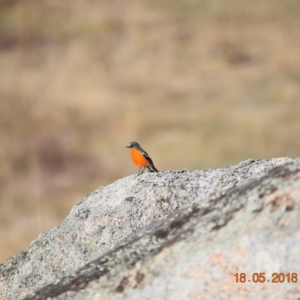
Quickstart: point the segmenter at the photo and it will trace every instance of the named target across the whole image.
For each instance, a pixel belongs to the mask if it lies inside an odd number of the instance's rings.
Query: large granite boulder
[[[9,259],[0,266],[0,294],[2,299],[141,299],[295,299],[300,296],[298,280],[293,282],[300,272],[300,160],[282,159],[266,160],[249,160],[232,167],[191,172],[185,171],[166,171],[158,174],[146,173],[140,176],[130,176],[93,192],[74,207],[70,214],[60,226],[45,233],[32,243],[28,251]],[[278,272],[283,274],[284,282],[272,283]],[[254,283],[259,278],[262,282]]]

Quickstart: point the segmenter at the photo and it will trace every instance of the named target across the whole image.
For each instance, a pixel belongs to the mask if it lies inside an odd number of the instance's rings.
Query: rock
[[[166,171],[158,174],[146,173],[138,177],[134,175],[117,181],[90,194],[74,207],[70,214],[61,225],[43,234],[31,244],[29,250],[9,259],[0,266],[0,299],[46,299],[50,297],[60,299],[218,299],[280,299],[294,299],[299,293],[299,285],[295,283],[235,283],[233,274],[246,273],[249,280],[256,279],[254,273],[265,272],[266,280],[272,280],[272,273],[299,273],[300,236],[296,234],[300,224],[299,212],[300,192],[300,160],[285,159],[249,160],[232,167],[191,172],[185,171]],[[272,170],[268,175],[261,177],[272,168],[290,161],[290,163]]]

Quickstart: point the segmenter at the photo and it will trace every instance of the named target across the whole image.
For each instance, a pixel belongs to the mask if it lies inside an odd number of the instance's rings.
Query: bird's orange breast
[[[132,148],[130,150],[132,160],[137,166],[142,167],[146,167],[148,165],[148,161],[139,150]]]

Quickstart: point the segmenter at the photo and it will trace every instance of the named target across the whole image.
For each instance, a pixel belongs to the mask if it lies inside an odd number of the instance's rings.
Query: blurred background
[[[191,170],[220,167],[237,163],[248,158],[297,157],[300,152],[300,140],[298,136],[300,125],[300,0],[127,0],[0,0],[0,262],[29,247],[30,242],[42,232],[60,224],[77,202],[96,188],[139,171],[131,163],[126,145],[133,140],[138,141],[150,154],[159,170],[187,168]]]

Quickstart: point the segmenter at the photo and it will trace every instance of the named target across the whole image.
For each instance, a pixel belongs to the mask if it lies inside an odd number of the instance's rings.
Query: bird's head
[[[136,142],[135,141],[131,142],[125,147],[130,148],[138,148],[139,146],[140,145]]]

